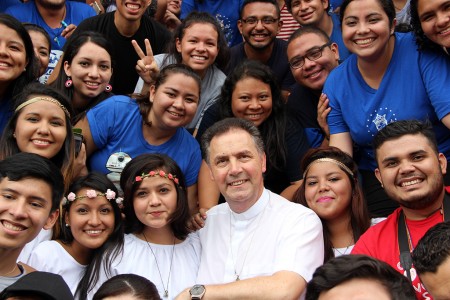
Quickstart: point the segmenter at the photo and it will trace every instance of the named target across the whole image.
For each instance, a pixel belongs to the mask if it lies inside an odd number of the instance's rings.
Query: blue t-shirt
[[[0,135],[1,135],[9,120],[12,116],[13,114],[10,101],[12,100],[8,99],[1,99],[0,102]]]
[[[195,11],[207,12],[214,16],[219,22],[222,28],[229,46],[233,46],[242,42],[242,37],[237,26],[237,22],[240,18],[239,14],[244,0],[205,0],[201,1],[195,0],[183,0],[181,6],[181,13],[180,18],[184,20],[190,12]]]
[[[51,41],[51,50],[48,68],[40,80],[41,82],[45,83],[56,65],[62,53],[63,47],[67,39],[61,36],[61,32],[66,28],[62,25],[58,28],[50,28],[41,16],[36,6],[35,2],[32,0],[29,2],[12,6],[8,8],[5,12],[13,16],[20,21],[36,24],[42,27],[49,34]],[[72,24],[78,26],[83,20],[96,15],[94,9],[85,3],[70,1],[66,1],[66,14],[64,20],[65,24],[69,25]]]
[[[121,173],[126,164],[133,158],[141,154],[148,153],[162,153],[167,155],[174,159],[181,169],[185,177],[187,186],[191,186],[197,182],[198,175],[202,159],[199,144],[184,128],[179,128],[174,136],[166,142],[160,145],[156,146],[150,144],[145,140],[142,130],[143,122],[140,114],[138,105],[135,100],[125,96],[112,96],[99,104],[87,112],[87,120],[88,120],[92,137],[97,149],[90,157],[88,163],[90,170],[97,171],[107,175],[113,182],[117,183]]]
[[[356,147],[356,151],[361,157],[358,163],[360,168],[364,170],[375,170],[376,164],[372,147],[372,141],[375,134],[389,123],[399,120],[411,119],[428,120],[433,124],[435,131],[440,151],[450,158],[450,131],[439,121],[450,112],[450,60],[444,56],[429,52],[419,52],[412,34],[395,33],[395,50],[378,89],[371,88],[364,80],[357,66],[357,55],[352,55],[339,66],[330,73],[324,87],[324,92],[330,100],[331,111],[328,117],[328,122],[331,134],[349,132]]]
[[[339,53],[339,57],[340,61],[344,61],[351,53],[346,47],[343,41],[341,27],[340,21],[338,15],[334,14],[335,13],[330,13],[330,15],[332,19],[333,25],[333,29],[330,38],[331,41],[336,43],[338,46]]]

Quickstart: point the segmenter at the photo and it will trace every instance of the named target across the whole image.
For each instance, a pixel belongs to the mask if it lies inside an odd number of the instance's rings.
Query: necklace
[[[236,277],[235,281],[239,281],[240,280],[240,276],[242,272],[245,265],[246,259],[253,242],[253,239],[257,230],[258,229],[263,215],[267,206],[270,201],[270,191],[269,193],[269,199],[267,203],[265,205],[263,210],[258,217],[258,220],[255,228],[251,236],[250,241],[250,242],[245,253],[244,259],[241,266],[240,271],[241,272],[237,272],[237,268],[236,266],[237,262],[237,258],[235,262],[233,251],[232,242],[232,218],[233,216],[231,208],[230,210],[230,224],[229,222],[230,228],[230,250],[234,267],[234,273]]]
[[[13,273],[17,267],[17,263],[15,263],[13,269],[5,274],[1,275],[3,277],[7,277],[7,275],[9,275]]]
[[[156,256],[151,246],[146,237],[144,232],[142,232],[143,235],[146,242],[150,249],[155,260],[158,271],[162,285],[164,290],[164,294],[163,297],[167,298],[168,296],[168,289],[171,272],[172,265],[174,253],[175,241],[175,236],[173,242],[171,261],[170,264],[169,272],[167,280],[167,284],[165,287],[163,280],[159,266]]]
[[[349,242],[347,247],[345,247],[345,250],[342,246],[342,248],[339,248],[332,246],[334,250],[335,250],[341,255],[345,255],[349,254],[348,251],[351,246],[354,245],[354,240],[353,236],[352,236]],[[344,249],[344,250],[342,253],[339,249]]]
[[[403,214],[403,219],[406,229],[407,236],[409,249],[411,253],[413,252],[414,248],[411,232],[407,223],[407,220],[405,214]],[[445,222],[445,214],[443,204],[443,202],[440,207],[432,212],[428,217],[430,217],[435,213],[439,210],[442,216],[442,222]]]

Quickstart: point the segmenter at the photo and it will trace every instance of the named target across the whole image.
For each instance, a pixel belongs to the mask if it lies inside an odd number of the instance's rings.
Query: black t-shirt
[[[124,95],[133,93],[139,77],[135,69],[136,63],[139,58],[131,43],[132,40],[136,40],[140,47],[145,51],[145,46],[144,39],[149,38],[154,55],[164,53],[171,38],[170,32],[162,25],[145,15],[142,16],[140,26],[137,32],[131,37],[125,37],[120,34],[114,23],[114,12],[109,13],[103,14],[84,20],[77,28],[73,35],[79,34],[84,31],[96,31],[105,35],[112,44],[114,49],[114,54],[113,75],[111,81],[114,93],[120,95]]]
[[[292,86],[296,83],[291,72],[286,52],[287,50],[287,42],[279,39],[275,39],[274,46],[270,57],[266,64],[266,65],[270,67],[277,79],[279,86],[284,90],[291,90]],[[238,65],[248,58],[247,57],[244,48],[244,42],[235,46],[230,49],[230,61],[228,65],[226,70],[226,74],[230,74],[234,69]]]

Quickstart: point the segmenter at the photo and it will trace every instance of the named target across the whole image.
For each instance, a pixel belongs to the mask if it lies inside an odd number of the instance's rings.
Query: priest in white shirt
[[[323,239],[321,222],[313,211],[303,206],[291,202],[264,188],[263,175],[266,169],[266,157],[262,138],[258,130],[251,122],[242,119],[230,118],[218,122],[207,130],[202,137],[202,148],[213,179],[227,202],[214,207],[208,211],[205,226],[198,232],[202,245],[201,261],[196,285],[182,292],[176,299],[296,299],[303,298],[307,283],[311,278],[316,268],[323,264]]]

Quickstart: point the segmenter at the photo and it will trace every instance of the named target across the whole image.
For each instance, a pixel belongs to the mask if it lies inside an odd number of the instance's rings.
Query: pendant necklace
[[[175,241],[175,236],[174,238],[172,250],[172,253],[170,265],[169,272],[167,280],[167,284],[165,287],[163,280],[159,266],[156,256],[151,246],[146,237],[144,232],[142,232],[142,234],[150,249],[155,260],[158,271],[162,285],[164,290],[164,294],[163,297],[166,298],[168,297],[168,289],[171,272],[172,265],[174,253]]]
[[[237,263],[237,258],[235,262],[233,251],[232,242],[232,219],[233,213],[231,209],[230,210],[230,219],[229,223],[230,227],[230,250],[232,258],[232,261],[234,265],[234,272],[236,277],[235,281],[239,281],[240,280],[240,276],[244,268],[247,256],[252,245],[255,234],[259,227],[262,218],[264,213],[267,206],[270,201],[270,191],[269,194],[269,199],[265,206],[263,210],[258,217],[259,218],[257,222],[257,224],[251,236],[250,241],[250,242],[245,253],[244,260],[243,260],[240,272],[238,274],[236,265]]]

